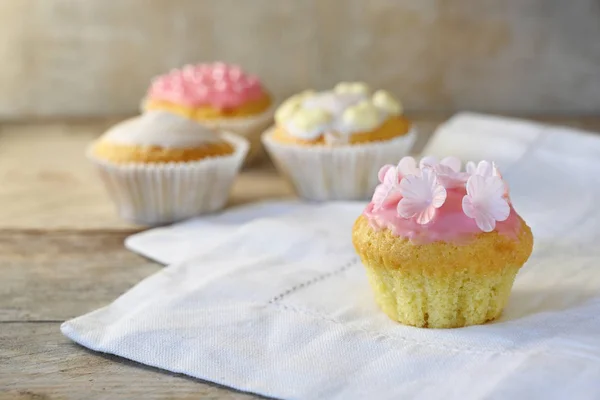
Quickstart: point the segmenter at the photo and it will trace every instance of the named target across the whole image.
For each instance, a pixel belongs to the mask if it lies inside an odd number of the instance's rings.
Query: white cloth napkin
[[[63,333],[83,346],[250,392],[285,399],[591,399],[600,399],[600,213],[596,205],[600,199],[600,139],[569,129],[465,113],[441,126],[425,152],[441,156],[453,154],[466,159],[498,159],[511,188],[515,207],[533,228],[536,241],[533,255],[517,277],[508,306],[499,321],[480,326],[446,330],[419,329],[391,322],[375,305],[367,280],[350,242],[351,225],[365,204],[350,203],[306,204],[295,202],[265,203],[232,210],[220,215],[141,233],[127,239],[127,247],[171,266],[149,277],[108,306],[62,324]]]

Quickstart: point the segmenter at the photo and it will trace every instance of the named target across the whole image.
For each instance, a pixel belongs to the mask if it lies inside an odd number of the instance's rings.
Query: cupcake
[[[386,165],[378,172],[380,183],[363,213],[355,222],[352,234],[353,244],[364,265],[378,305],[393,320],[416,327],[449,328],[485,323],[498,317],[506,304],[516,275],[531,254],[533,243],[531,230],[513,208],[506,183],[494,163],[482,160],[479,164],[467,163],[466,172],[461,172],[461,161],[450,156],[438,162],[430,157],[422,159],[418,166],[412,157],[404,157],[398,165]]]
[[[169,223],[221,209],[226,204],[231,186],[248,150],[248,142],[243,138],[230,133],[218,133],[189,119],[165,111],[151,111],[118,124],[110,129],[89,147],[88,156],[95,164],[105,185],[121,216],[125,219],[138,223],[153,225]]]
[[[187,65],[180,69],[175,69],[164,75],[156,77],[152,82],[142,106],[143,110],[164,110],[194,120],[210,128],[236,133],[249,139],[252,144],[252,149],[247,159],[254,158],[260,152],[260,135],[272,122],[272,99],[257,77],[247,74],[238,66],[218,62],[213,64]]]
[[[278,169],[292,184],[300,196],[312,200],[349,200],[368,199],[377,184],[377,170],[383,164],[393,162],[408,152],[414,141],[415,135],[408,120],[402,116],[402,104],[388,92],[381,90],[372,93],[365,83],[358,82],[350,83],[339,83],[334,89],[320,92],[306,91],[293,96],[285,101],[275,112],[275,126],[263,134],[263,142]]]

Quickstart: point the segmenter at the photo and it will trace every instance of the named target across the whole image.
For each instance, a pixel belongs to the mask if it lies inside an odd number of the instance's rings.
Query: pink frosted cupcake
[[[238,66],[218,62],[210,64],[187,65],[180,69],[175,69],[154,79],[142,106],[144,110],[163,110],[186,117],[214,129],[231,132],[244,136],[250,140],[252,148],[248,158],[257,155],[260,148],[260,134],[270,125],[272,118],[272,99],[257,77],[247,74]]]
[[[433,328],[450,328],[484,323],[498,318],[507,302],[515,277],[532,252],[533,238],[531,230],[512,206],[507,185],[493,162],[482,161],[478,164],[468,163],[465,171],[461,171],[461,161],[450,156],[438,162],[430,157],[424,158],[418,165],[413,158],[405,157],[397,165],[386,165],[379,173],[380,185],[376,188],[372,200],[354,225],[352,234],[354,246],[364,265],[378,305],[393,320],[409,325]]]

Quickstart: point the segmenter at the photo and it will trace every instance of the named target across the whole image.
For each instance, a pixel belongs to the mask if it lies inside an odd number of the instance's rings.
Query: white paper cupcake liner
[[[275,107],[273,104],[269,109],[260,114],[252,116],[234,118],[207,120],[200,122],[204,125],[210,128],[222,131],[231,132],[244,137],[250,142],[250,149],[246,159],[246,165],[256,160],[262,154],[261,134],[272,124]]]
[[[246,139],[230,133],[224,133],[223,137],[236,148],[233,154],[208,158],[199,161],[174,163],[134,163],[121,165],[98,159],[91,154],[91,147],[88,151],[88,157],[95,165],[121,217],[132,222],[148,225],[159,225],[175,222],[201,214],[215,212],[225,206],[229,196],[230,189],[248,151],[249,145]]]
[[[413,126],[410,132],[405,135],[390,140],[361,144],[335,147],[315,146],[301,146],[280,143],[272,139],[273,127],[261,136],[266,149],[280,173],[290,181],[299,196],[313,201],[340,200],[365,200],[369,199],[378,183],[378,171],[384,164],[395,164],[410,151],[416,138],[416,130]]]

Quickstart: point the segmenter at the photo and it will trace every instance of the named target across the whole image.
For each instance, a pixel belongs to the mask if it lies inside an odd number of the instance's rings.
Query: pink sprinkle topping
[[[266,94],[257,77],[247,74],[238,66],[218,62],[211,64],[186,65],[180,69],[173,69],[168,73],[155,78],[148,91],[148,97],[153,100],[164,101],[194,107],[208,105],[221,109],[228,109],[238,107],[249,101],[258,100]]]

